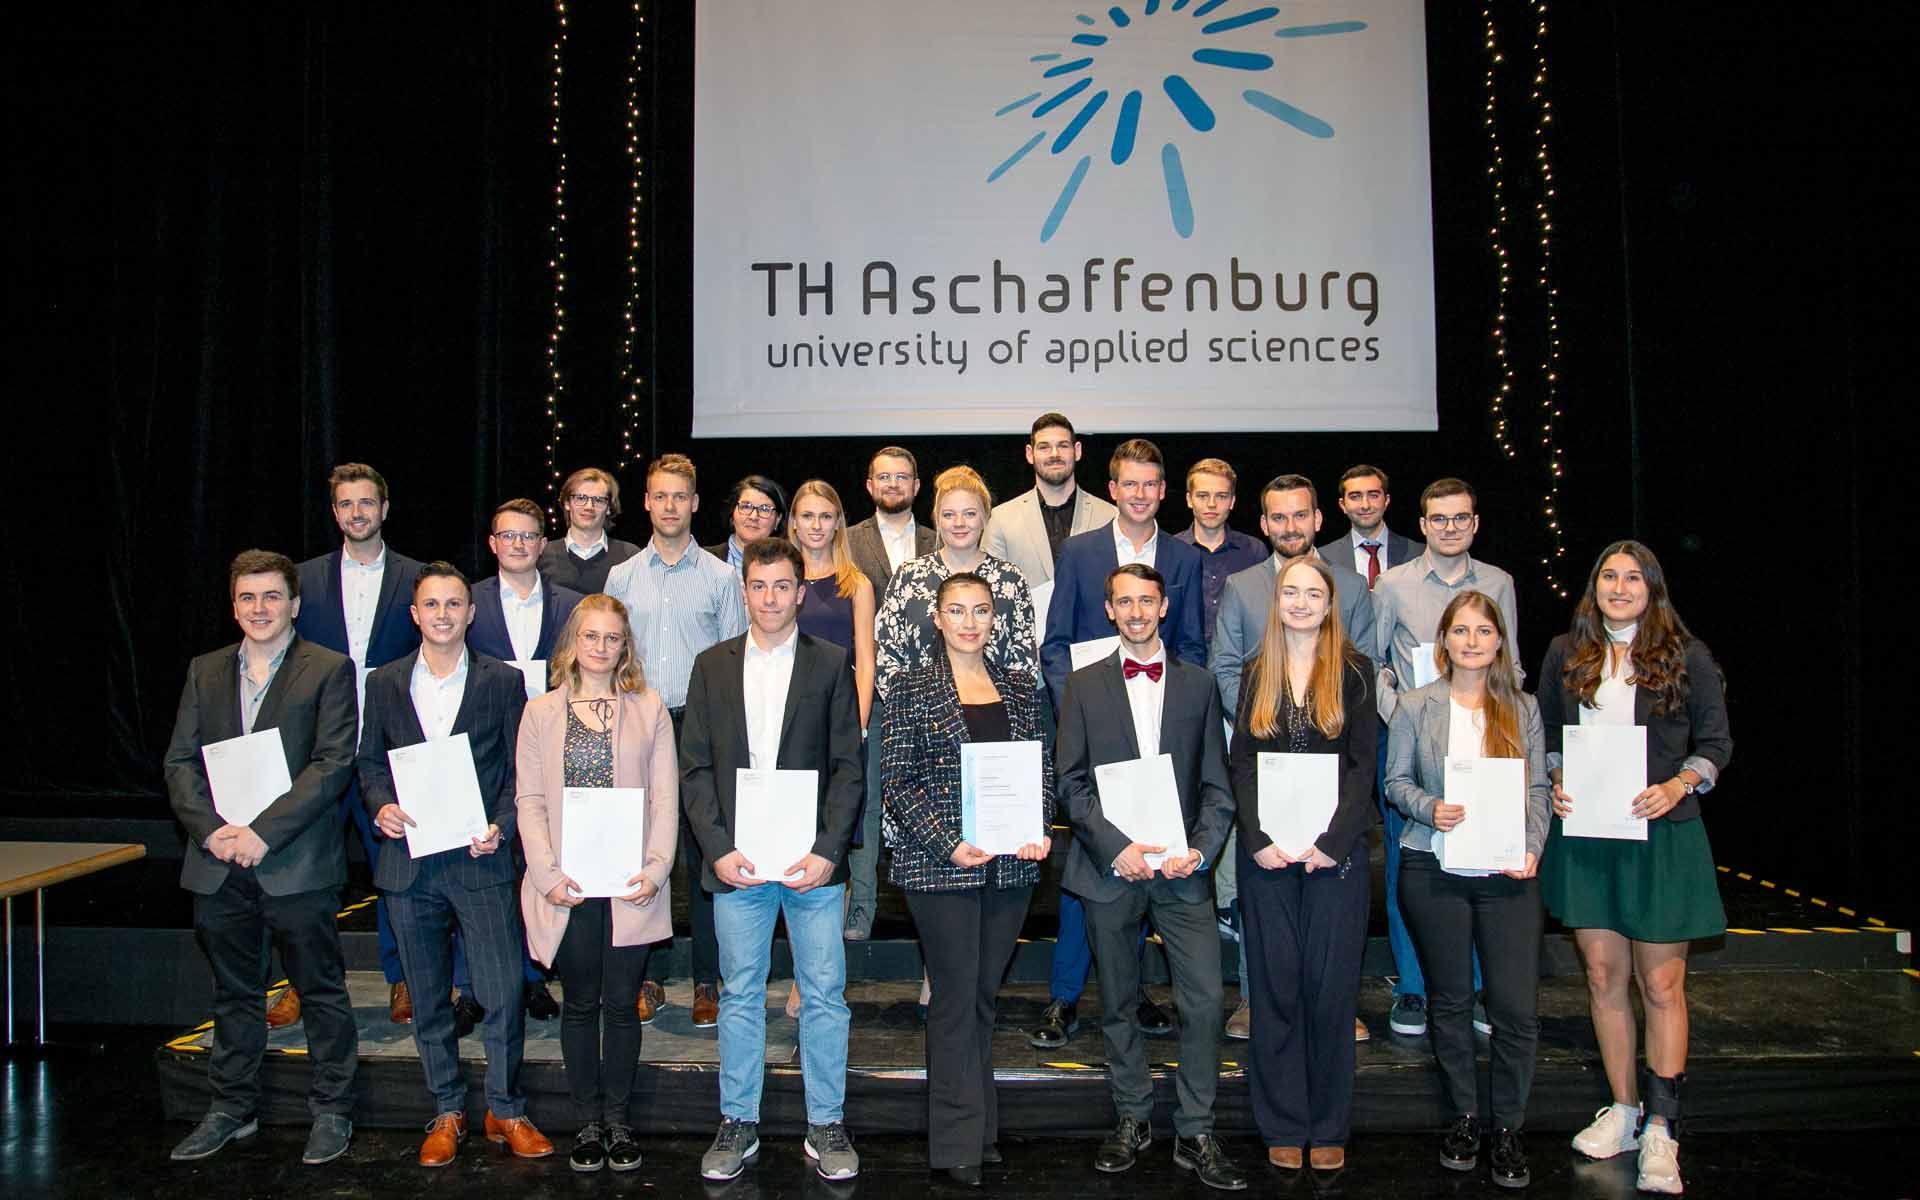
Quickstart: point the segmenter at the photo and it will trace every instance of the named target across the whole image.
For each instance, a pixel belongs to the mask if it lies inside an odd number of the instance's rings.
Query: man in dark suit
[[[856,565],[873,585],[876,613],[894,571],[904,562],[932,552],[938,545],[934,530],[914,521],[913,505],[920,487],[915,456],[902,446],[886,446],[871,456],[865,487],[876,508],[871,516],[848,529],[849,548]],[[849,941],[868,939],[877,907],[877,874],[882,812],[879,731],[882,726],[883,701],[876,693],[871,703],[865,797],[858,844],[851,853],[848,909],[844,931]]]
[[[214,979],[214,1045],[209,1061],[210,1109],[197,1128],[171,1151],[174,1161],[204,1160],[233,1140],[256,1133],[261,1090],[258,1074],[266,1043],[265,1001],[272,940],[293,983],[305,996],[304,1020],[312,1075],[308,1104],[314,1120],[302,1161],[321,1164],[344,1153],[351,1139],[358,1043],[335,918],[347,868],[336,808],[352,774],[357,720],[352,662],[299,636],[292,626],[301,606],[298,572],[291,561],[279,554],[250,549],[237,557],[228,569],[234,616],[244,636],[240,643],[200,656],[190,664],[165,762],[165,778],[173,811],[188,835],[180,883],[194,895],[195,932]],[[276,730],[292,787],[243,824],[217,810],[202,752],[211,744]]]
[[[469,650],[518,666],[527,677],[528,698],[548,690],[544,672],[556,635],[582,597],[578,592],[554,583],[536,568],[546,545],[540,508],[530,499],[511,499],[500,505],[493,515],[488,543],[499,567],[498,574],[473,584],[473,618],[465,639]]]
[[[1158,633],[1168,606],[1160,573],[1138,562],[1115,568],[1106,583],[1106,610],[1121,639],[1118,651],[1071,674],[1061,710],[1055,762],[1060,794],[1074,828],[1061,886],[1082,898],[1100,980],[1111,1092],[1120,1123],[1096,1153],[1095,1167],[1104,1172],[1125,1171],[1151,1139],[1152,1081],[1134,1003],[1139,986],[1137,947],[1140,924],[1150,911],[1166,951],[1182,1026],[1176,1082],[1175,1165],[1195,1171],[1208,1187],[1237,1191],[1248,1183],[1213,1136],[1213,1106],[1218,1079],[1222,981],[1218,930],[1207,876],[1200,871],[1218,861],[1233,821],[1234,805],[1227,768],[1221,710],[1212,678],[1201,665],[1171,659]],[[1168,845],[1143,843],[1116,825],[1105,813],[1099,767],[1160,756],[1170,756],[1188,851],[1167,856]]]
[[[1346,470],[1339,479],[1337,503],[1351,524],[1347,536],[1320,545],[1321,556],[1333,564],[1355,570],[1371,588],[1382,572],[1421,555],[1424,544],[1387,529],[1383,521],[1391,500],[1388,475],[1378,468],[1361,463]],[[1368,647],[1361,646],[1364,652],[1372,653]]]
[[[705,861],[700,884],[713,895],[723,988],[719,1015],[721,1126],[700,1168],[708,1180],[732,1179],[758,1151],[757,1127],[764,1074],[766,985],[775,923],[784,915],[801,999],[800,1040],[808,1124],[805,1149],[822,1177],[838,1181],[858,1174],[858,1159],[843,1121],[849,1010],[844,1000],[845,958],[841,924],[848,851],[863,792],[860,735],[853,679],[845,648],[799,633],[797,622],[805,569],[798,549],[785,539],[766,538],[743,547],[748,633],[711,646],[694,660],[680,749],[682,804]],[[812,846],[795,862],[749,862],[736,846],[736,783],[742,770],[813,771],[817,782]]]
[[[537,563],[545,579],[585,596],[604,591],[610,570],[639,553],[639,546],[610,536],[612,520],[622,514],[618,479],[605,470],[589,467],[576,470],[563,482],[560,493],[567,526],[563,539],[546,544]]]
[[[342,547],[299,564],[302,604],[295,625],[300,636],[352,659],[356,673],[356,697],[362,696],[368,672],[416,649],[420,636],[408,613],[418,562],[389,549],[382,534],[389,509],[387,484],[381,474],[364,463],[344,463],[333,469],[328,481],[331,512],[343,536]],[[412,1021],[412,1004],[384,902],[375,905],[381,967],[389,987],[389,1016],[398,1024]],[[378,859],[378,842],[354,783],[341,798],[342,819],[356,829],[370,866]]]
[[[439,561],[421,568],[410,613],[422,635],[421,649],[377,670],[369,677],[357,765],[364,803],[385,840],[375,867],[375,883],[385,895],[407,977],[416,983],[414,1037],[437,1113],[419,1153],[420,1165],[434,1167],[450,1164],[466,1131],[466,1086],[458,1066],[458,1042],[452,1001],[453,935],[457,921],[476,996],[485,1013],[478,1029],[487,1052],[485,1133],[522,1157],[545,1157],[554,1147],[525,1117],[526,1098],[518,1083],[525,1033],[520,987],[525,953],[515,866],[508,844],[515,833],[515,749],[526,690],[520,673],[499,660],[469,651],[465,639],[474,613],[468,582],[455,566]],[[412,858],[405,837],[414,820],[406,811],[389,767],[388,751],[459,735],[466,735],[488,825],[469,845]]]

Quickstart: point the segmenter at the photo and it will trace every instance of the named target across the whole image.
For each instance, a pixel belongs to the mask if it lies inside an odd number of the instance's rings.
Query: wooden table
[[[45,936],[44,894],[47,887],[145,857],[144,844],[47,842],[0,842],[0,897],[4,897],[6,965],[6,1048],[9,1055],[26,1045],[15,1038],[13,962],[13,897],[31,891],[35,894],[36,1006],[36,1031],[29,1053],[38,1053],[46,1048],[44,996]]]

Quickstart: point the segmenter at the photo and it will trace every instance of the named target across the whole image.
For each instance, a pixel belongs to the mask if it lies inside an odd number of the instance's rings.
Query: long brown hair
[[[1444,609],[1436,631],[1436,657],[1442,676],[1451,680],[1452,662],[1446,650],[1446,634],[1460,610],[1473,608],[1489,620],[1501,641],[1493,663],[1487,671],[1482,752],[1488,758],[1524,758],[1519,729],[1521,693],[1507,629],[1498,605],[1488,596],[1478,591],[1466,590],[1457,594]]]
[[[549,662],[549,682],[552,687],[564,686],[575,692],[583,685],[577,662],[576,638],[584,615],[593,612],[610,612],[620,619],[623,637],[622,652],[613,671],[612,685],[615,692],[638,692],[645,688],[644,672],[634,640],[628,610],[620,600],[603,592],[585,596],[575,607],[556,638]]]
[[[1602,550],[1591,571],[1588,583],[1576,607],[1570,627],[1570,651],[1563,670],[1564,688],[1582,705],[1591,706],[1598,687],[1610,666],[1610,641],[1596,598],[1599,574],[1608,559],[1621,553],[1633,559],[1642,573],[1649,594],[1646,608],[1640,617],[1629,652],[1634,674],[1629,681],[1654,693],[1652,712],[1663,716],[1683,706],[1690,690],[1685,654],[1693,635],[1672,605],[1664,572],[1651,550],[1643,544],[1629,539],[1614,542]]]
[[[1280,564],[1274,583],[1274,597],[1265,623],[1259,655],[1250,665],[1249,731],[1256,737],[1271,739],[1282,733],[1283,690],[1289,687],[1279,590],[1293,566],[1305,564],[1317,573],[1327,592],[1327,612],[1317,632],[1309,687],[1312,723],[1327,739],[1338,738],[1345,725],[1343,675],[1350,649],[1341,618],[1333,573],[1325,563],[1311,554],[1290,557]]]
[[[835,568],[836,593],[841,598],[849,598],[856,593],[859,579],[863,577],[851,554],[844,507],[836,490],[824,480],[814,479],[805,482],[796,489],[788,513],[786,536],[796,547],[800,547],[793,515],[802,500],[810,496],[817,496],[831,505],[836,512],[836,524],[828,545]]]

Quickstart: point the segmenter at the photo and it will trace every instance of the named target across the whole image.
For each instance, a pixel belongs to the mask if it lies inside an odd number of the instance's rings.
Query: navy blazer
[[[506,622],[501,597],[501,583],[498,574],[475,583],[472,589],[473,619],[466,636],[467,645],[474,652],[509,663],[516,658]],[[543,574],[539,577],[542,594],[541,620],[534,659],[549,660],[557,632],[583,597],[577,591],[554,584]]]
[[[1425,549],[1424,543],[1404,536],[1387,528],[1380,568],[1381,573],[1421,555]],[[1350,527],[1337,538],[1316,547],[1322,556],[1344,567],[1357,570],[1364,579],[1365,572],[1357,567],[1351,543],[1352,531]]]
[[[521,672],[496,659],[470,651],[468,673],[462,700],[449,736],[467,733],[487,819],[500,830],[500,847],[493,854],[475,858],[463,847],[440,852],[457,857],[453,875],[469,889],[511,884],[519,877],[511,847],[516,831],[516,752],[519,723],[527,699]],[[421,744],[427,740],[411,699],[411,680],[418,657],[418,651],[374,671],[367,680],[364,718],[356,763],[361,797],[371,818],[388,804],[398,802],[387,756],[387,750]],[[387,839],[375,823],[373,827],[381,848],[374,869],[374,884],[384,891],[403,891],[413,883],[419,863],[410,856],[406,839]]]
[[[1064,696],[1065,682],[1071,668],[1071,644],[1115,635],[1116,629],[1105,613],[1105,587],[1108,576],[1119,566],[1112,521],[1104,525],[1065,540],[1055,570],[1054,585],[1041,652],[1042,671],[1057,710]],[[1208,656],[1203,624],[1203,589],[1201,552],[1163,531],[1157,536],[1156,569],[1165,578],[1169,608],[1159,628],[1171,658],[1204,667]]]
[[[413,587],[422,564],[387,547],[387,561],[376,606],[364,668],[380,667],[418,648],[419,632],[410,615]],[[300,611],[294,623],[300,637],[342,654],[350,654],[343,601],[340,567],[343,549],[338,547],[328,554],[299,563]]]

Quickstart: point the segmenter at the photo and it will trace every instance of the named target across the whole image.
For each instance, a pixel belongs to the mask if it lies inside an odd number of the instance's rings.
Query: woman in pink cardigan
[[[625,607],[611,596],[595,594],[579,602],[556,640],[549,665],[552,690],[527,704],[518,735],[518,821],[527,864],[520,901],[532,956],[558,971],[564,993],[560,1043],[572,1098],[593,1116],[576,1137],[569,1161],[575,1171],[635,1170],[642,1160],[628,1120],[628,1103],[642,1036],[636,1006],[651,944],[671,937],[669,881],[678,831],[678,768],[670,717],[657,693],[646,687]],[[637,805],[631,819],[644,823],[644,860],[626,882],[633,891],[613,899],[587,899],[560,862],[565,787],[643,788],[645,809]]]

